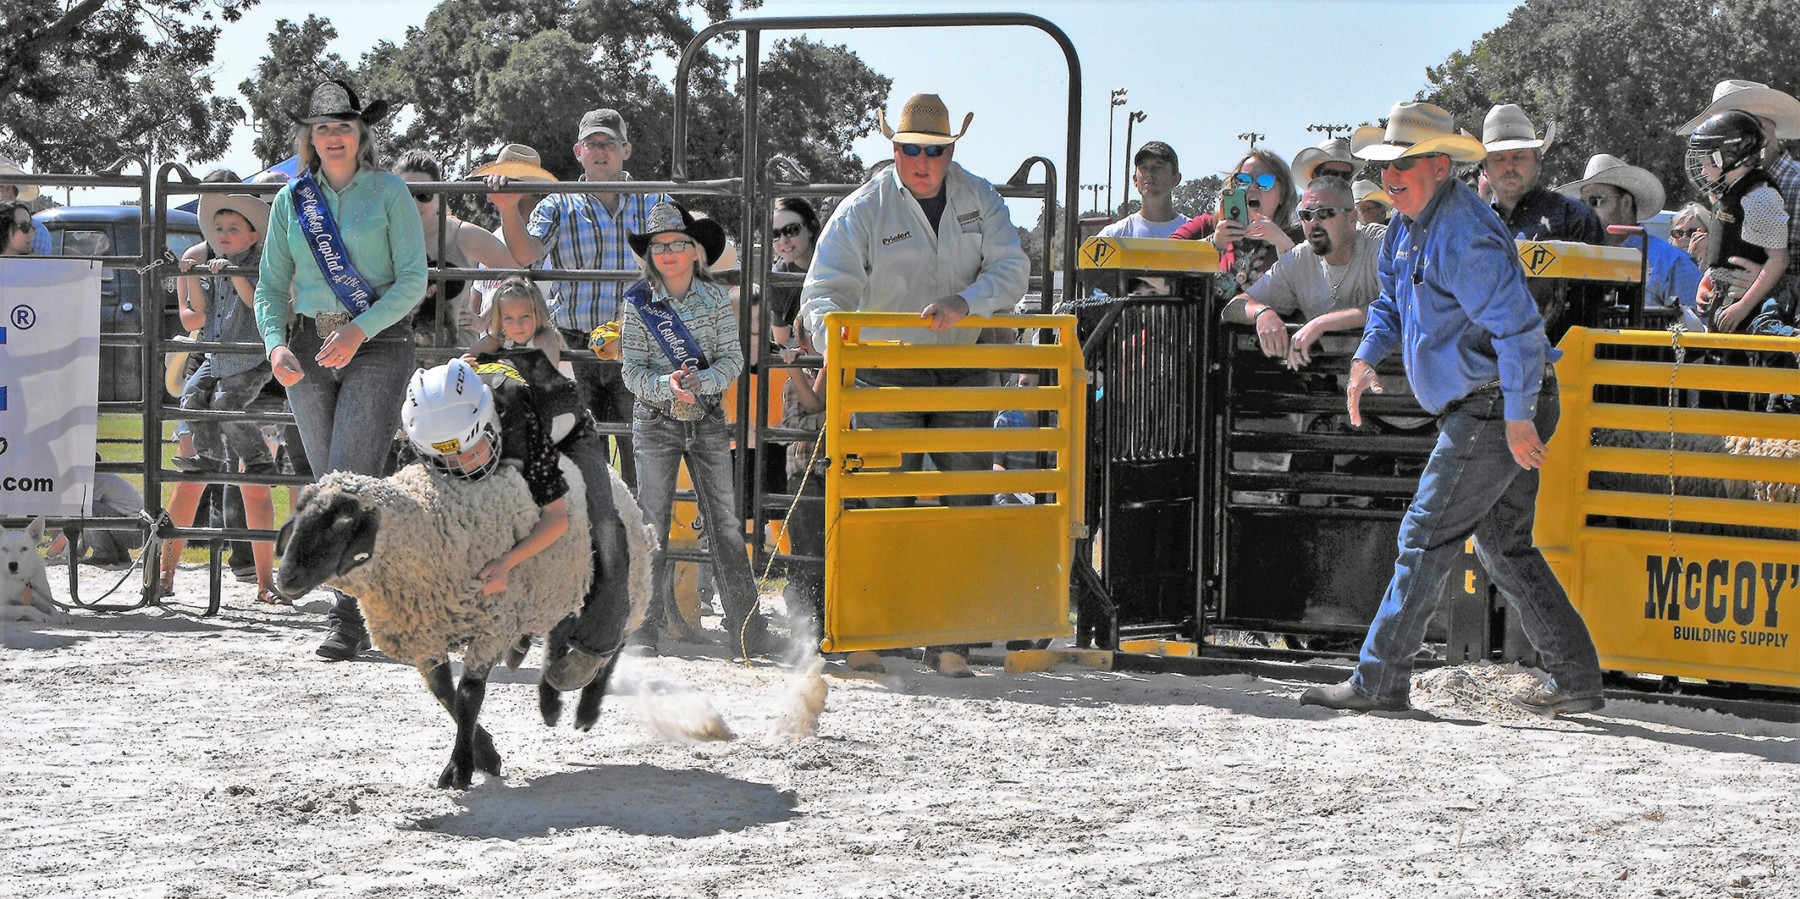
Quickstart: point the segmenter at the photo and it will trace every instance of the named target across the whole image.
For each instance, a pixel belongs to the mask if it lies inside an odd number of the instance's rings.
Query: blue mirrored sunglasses
[[[1239,172],[1233,176],[1237,182],[1246,185],[1253,185],[1264,191],[1272,190],[1278,181],[1273,174],[1265,173],[1253,177],[1247,173]]]
[[[905,155],[915,157],[922,153],[929,158],[937,158],[942,156],[946,149],[947,145],[922,145],[901,143],[897,145]]]

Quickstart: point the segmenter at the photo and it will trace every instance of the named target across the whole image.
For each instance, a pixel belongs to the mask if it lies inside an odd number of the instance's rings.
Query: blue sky
[[[1114,200],[1123,200],[1126,112],[1141,111],[1148,117],[1134,128],[1133,141],[1164,139],[1181,155],[1184,178],[1216,173],[1232,165],[1247,145],[1235,135],[1254,131],[1286,158],[1323,136],[1306,132],[1307,124],[1370,122],[1426,86],[1425,70],[1503,22],[1515,3],[1454,0],[1016,0],[993,4],[952,0],[770,0],[751,17],[1000,11],[1031,13],[1050,20],[1072,38],[1083,70],[1081,184],[1107,182],[1108,98],[1114,88],[1128,89],[1128,104],[1118,109],[1112,161]],[[813,38],[851,46],[873,69],[894,79],[891,109],[913,92],[939,92],[956,118],[973,110],[976,121],[958,148],[958,162],[992,180],[1002,180],[1030,155],[1049,156],[1064,175],[1067,76],[1063,56],[1049,36],[1027,28],[965,28],[957,29],[874,29],[814,33]],[[277,19],[303,20],[309,12],[331,19],[341,35],[331,49],[352,61],[381,38],[401,42],[408,26],[421,25],[434,3],[371,0],[264,0],[239,23],[225,26],[214,81],[226,92],[252,72]],[[245,173],[258,169],[247,128],[222,163]],[[890,145],[876,134],[856,145],[866,163],[891,154]],[[1036,204],[1014,202],[1015,218],[1028,226],[1036,217]],[[673,64],[656,66],[668,78]]]

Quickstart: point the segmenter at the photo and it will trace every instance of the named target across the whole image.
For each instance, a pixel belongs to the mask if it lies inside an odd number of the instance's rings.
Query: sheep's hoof
[[[499,777],[501,773],[501,760],[490,736],[483,728],[477,731],[473,749],[475,769],[494,777]]]
[[[441,789],[448,789],[467,790],[471,784],[473,771],[466,768],[460,768],[453,758],[442,773],[436,786]]]
[[[553,728],[559,720],[563,705],[560,692],[540,683],[539,688],[539,706],[541,715],[545,725]]]
[[[605,684],[597,679],[582,690],[579,696],[574,727],[577,731],[586,732],[598,721],[605,690]]]

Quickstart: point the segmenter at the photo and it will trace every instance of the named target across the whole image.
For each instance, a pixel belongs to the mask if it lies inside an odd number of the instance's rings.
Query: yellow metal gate
[[[958,328],[1041,329],[1039,344],[913,345],[861,340],[863,328],[918,327],[916,314],[834,313],[826,319],[828,377],[825,450],[830,462],[826,483],[826,580],[823,649],[841,651],[1065,636],[1070,633],[1069,588],[1073,541],[1082,530],[1086,378],[1072,315],[968,317]],[[852,416],[860,412],[1011,410],[1045,413],[1038,428],[853,429]],[[856,370],[875,369],[986,369],[996,372],[1046,372],[1050,387],[857,387]],[[1028,469],[961,472],[872,470],[898,467],[902,454],[934,452],[1025,452],[1049,461]],[[921,505],[899,508],[859,508],[860,500],[885,497],[937,497],[976,494],[1037,494],[1034,504],[979,506]]]

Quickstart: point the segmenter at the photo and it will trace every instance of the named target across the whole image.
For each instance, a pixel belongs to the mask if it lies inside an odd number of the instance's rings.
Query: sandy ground
[[[374,655],[333,665],[314,658],[326,604],[315,595],[296,608],[256,607],[250,586],[230,582],[223,614],[204,619],[204,571],[184,570],[171,606],[118,616],[78,613],[70,626],[8,627],[0,653],[4,778],[0,780],[0,895],[40,897],[941,896],[1130,896],[1797,897],[1800,887],[1800,727],[1617,701],[1599,715],[1546,723],[1503,705],[1532,674],[1493,666],[1441,670],[1416,677],[1412,715],[1350,715],[1296,705],[1300,684],[1241,676],[1197,678],[1077,670],[1007,675],[993,652],[975,680],[948,680],[896,658],[883,678],[854,677],[827,665],[828,698],[815,738],[778,733],[795,688],[786,668],[728,663],[717,646],[679,645],[623,668],[593,733],[545,728],[535,711],[538,650],[518,672],[495,676],[483,715],[505,761],[505,775],[460,793],[433,788],[452,741],[451,724],[408,667]],[[656,726],[711,704],[738,735],[732,742],[684,743],[658,736]],[[84,568],[84,596],[94,597],[118,575]]]

